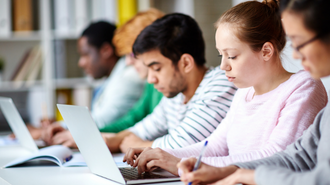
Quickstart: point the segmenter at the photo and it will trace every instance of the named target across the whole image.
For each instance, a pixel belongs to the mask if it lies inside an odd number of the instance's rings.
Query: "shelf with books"
[[[0,35],[0,41],[39,41],[41,40],[41,36],[40,31],[21,31],[17,32],[11,32],[10,34],[6,35]]]
[[[55,88],[58,89],[73,89],[79,87],[83,87],[94,88],[100,86],[104,81],[104,79],[96,80],[91,79],[93,78],[86,77],[82,77],[80,78],[72,78],[56,79],[54,80]]]
[[[20,85],[25,83],[25,81],[17,82],[8,81],[4,81],[0,82],[0,92],[15,92],[24,91],[28,91],[32,89],[39,89],[43,88],[43,82],[39,80],[38,81],[34,81],[33,84],[26,85]]]
[[[61,34],[57,34],[56,31],[53,31],[53,40],[77,40],[80,36],[80,35],[75,33]]]

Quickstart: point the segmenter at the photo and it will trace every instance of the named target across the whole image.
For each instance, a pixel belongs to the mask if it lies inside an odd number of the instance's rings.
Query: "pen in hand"
[[[206,147],[208,143],[208,141],[205,141],[205,143],[199,156],[194,166],[193,172],[194,171],[195,171],[199,168],[201,163],[201,159],[203,156],[205,152]],[[188,185],[192,185],[192,182],[189,182]]]

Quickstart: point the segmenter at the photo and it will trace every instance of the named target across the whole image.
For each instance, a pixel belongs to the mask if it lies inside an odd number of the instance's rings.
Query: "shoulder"
[[[221,66],[216,66],[218,67],[213,67],[209,68],[209,69],[206,73],[204,77],[204,79],[211,79],[209,80],[222,79],[228,81],[227,77],[226,79],[225,71],[221,70],[220,67]]]
[[[323,87],[322,81],[313,79],[309,73],[309,72],[301,70],[301,71],[298,72],[292,75],[286,82],[286,86],[297,87],[299,87],[304,84],[312,86],[319,86]]]
[[[316,80],[312,78],[308,72],[304,71],[300,71],[295,74],[292,75],[289,80],[288,80],[282,84],[281,88],[279,88],[280,92],[279,94],[287,95],[288,96],[292,98],[305,97],[309,97],[310,100],[314,100],[318,99],[320,101],[327,100],[327,93],[323,84],[320,80]]]

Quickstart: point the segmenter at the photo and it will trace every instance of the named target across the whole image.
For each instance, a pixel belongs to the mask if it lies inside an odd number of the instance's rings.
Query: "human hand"
[[[114,144],[114,140],[116,140],[116,134],[114,133],[101,133],[101,135],[106,144],[111,152],[113,152],[113,151],[116,147]]]
[[[59,123],[55,123],[53,124],[52,124],[43,129],[41,134],[41,138],[47,145],[51,145],[53,141],[52,141],[55,134],[61,132],[66,131],[66,129],[64,129]]]
[[[196,163],[197,159],[195,158],[190,158],[188,159],[183,161],[177,164],[177,167],[182,170],[181,181],[188,185],[189,182],[193,182],[193,185],[196,184],[209,184],[217,181],[224,178],[233,173],[239,168],[235,166],[231,166],[220,168],[214,167],[201,162],[199,169],[195,171],[193,171],[195,163]]]
[[[132,133],[124,138],[120,145],[120,150],[124,153],[126,153],[127,152],[129,148],[133,148],[150,147],[152,146],[153,141],[147,141],[143,140],[139,137]]]
[[[141,153],[142,153],[145,148],[129,148],[127,152],[126,151],[125,155],[123,159],[123,162],[127,162],[127,164],[130,164],[128,165],[134,166],[134,163],[136,162],[134,162]]]
[[[42,128],[38,128],[33,126],[29,124],[28,123],[27,127],[31,135],[34,140],[39,139],[41,138],[42,130]]]
[[[52,139],[52,145],[55,145],[60,144],[64,146],[66,146],[72,148],[77,148],[77,146],[70,132],[71,131],[66,130],[61,132],[56,133]]]
[[[152,171],[154,169],[158,167],[168,171],[173,174],[178,176],[178,172],[177,163],[179,163],[181,159],[174,156],[170,154],[159,148],[151,149],[153,148],[148,147],[146,148],[141,148],[133,149],[131,148],[126,154],[124,158],[124,160],[128,160],[130,161],[126,161],[134,167],[138,167],[138,171],[139,173]],[[134,163],[133,160],[134,158],[136,158]]]
[[[40,120],[40,124],[42,128],[46,128],[47,127],[53,123],[54,123],[57,121],[53,118],[43,118]]]
[[[28,130],[30,133],[30,134],[34,140],[40,139],[41,137],[42,132],[42,128],[38,128],[33,126],[29,124],[26,125],[26,126]],[[13,133],[9,135],[9,137],[15,139],[13,138],[17,138],[16,137]]]
[[[256,183],[254,179],[255,170],[242,169],[238,169],[238,170],[234,172],[234,173],[223,179],[213,184],[216,185],[234,185],[240,183],[244,184],[245,185],[255,185]]]

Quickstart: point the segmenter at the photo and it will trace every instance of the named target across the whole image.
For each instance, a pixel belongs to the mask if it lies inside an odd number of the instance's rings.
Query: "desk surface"
[[[39,185],[55,185],[59,184],[63,185],[70,184],[88,185],[93,184],[98,185],[104,185],[119,184],[109,180],[93,174],[89,171],[88,167],[72,167],[44,166],[38,167],[32,166],[34,167],[18,167],[12,168],[0,169],[0,185],[19,185],[23,184],[30,185],[28,184]],[[3,166],[14,159],[24,155],[29,154],[29,152],[19,146],[6,146],[4,147],[0,147],[0,166]],[[183,182],[170,182],[168,183],[158,183],[158,185],[183,185]]]

